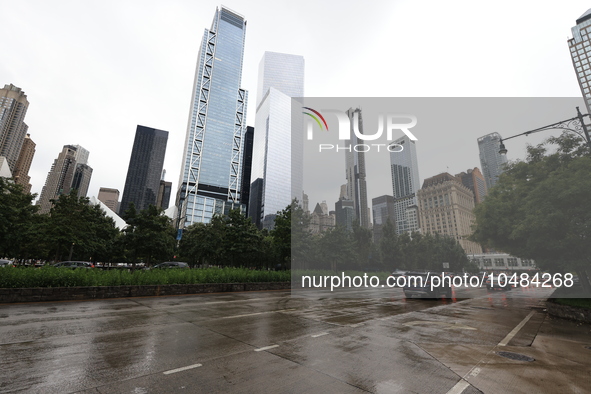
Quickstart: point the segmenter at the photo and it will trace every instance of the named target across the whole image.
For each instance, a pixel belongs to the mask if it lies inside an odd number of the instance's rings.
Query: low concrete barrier
[[[259,282],[255,283],[233,283],[211,284],[184,284],[160,285],[114,286],[72,287],[38,288],[0,288],[0,303],[29,302],[98,299],[149,296],[179,295],[226,292],[277,290],[291,289],[291,282]]]
[[[561,318],[566,319],[587,323],[591,323],[591,309],[559,304],[549,299],[546,305],[548,314]]]

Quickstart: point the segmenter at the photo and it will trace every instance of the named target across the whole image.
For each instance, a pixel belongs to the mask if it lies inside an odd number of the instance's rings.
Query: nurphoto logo
[[[347,112],[333,109],[323,109],[319,111],[309,107],[302,107],[305,111],[301,112],[310,118],[306,123],[306,136],[307,140],[313,140],[314,136],[315,123],[320,131],[329,132],[329,125],[323,113],[327,115],[334,115],[338,125],[338,140],[350,141],[352,136],[352,130],[356,140],[367,141],[374,141],[380,139],[385,132],[388,141],[394,140],[394,131],[401,131],[412,141],[417,141],[416,136],[409,130],[417,124],[417,117],[409,114],[378,114],[378,130],[373,134],[365,134],[360,131],[359,123],[359,111],[353,111],[353,120],[348,116]],[[400,144],[393,143],[387,144],[382,143],[362,144],[346,144],[342,146],[331,144],[319,144],[319,151],[330,150],[337,152],[343,150],[361,152],[367,152],[371,150],[376,150],[379,152],[383,147],[385,151],[392,152],[400,152],[405,148]]]

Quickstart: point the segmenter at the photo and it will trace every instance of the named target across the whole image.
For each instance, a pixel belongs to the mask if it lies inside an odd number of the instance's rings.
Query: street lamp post
[[[577,111],[577,116],[573,118],[555,123],[509,137],[500,139],[500,146],[499,153],[504,155],[508,152],[503,142],[510,139],[524,135],[528,135],[542,131],[556,129],[558,130],[569,131],[576,133],[584,139],[591,150],[591,140],[587,126],[584,122],[583,116],[591,116],[588,114],[582,115],[578,107],[576,107]]]

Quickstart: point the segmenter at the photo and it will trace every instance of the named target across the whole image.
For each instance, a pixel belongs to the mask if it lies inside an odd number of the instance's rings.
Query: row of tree
[[[243,266],[265,268],[288,267],[289,238],[289,208],[278,216],[276,229],[270,232],[259,231],[251,221],[238,211],[231,211],[227,217],[215,216],[209,224],[196,224],[186,229],[180,242],[176,240],[177,232],[172,223],[162,210],[154,206],[138,212],[133,205],[122,215],[128,226],[119,231],[114,222],[98,205],[92,205],[87,197],[77,197],[75,193],[60,196],[53,201],[53,206],[49,214],[37,214],[38,207],[31,204],[35,196],[23,193],[23,187],[0,177],[0,255],[21,260],[41,260],[46,261],[79,260],[118,263],[135,263],[142,262],[148,265],[169,260],[187,261],[192,265]]]
[[[388,221],[383,225],[382,236],[378,242],[372,242],[372,231],[361,226],[354,221],[352,231],[348,232],[342,227],[337,227],[319,235],[314,235],[306,231],[308,221],[302,210],[295,204],[291,204],[294,215],[292,231],[293,267],[297,269],[317,269],[337,271],[347,270],[364,271],[383,271],[390,272],[396,269],[404,270],[457,271],[474,271],[479,269],[468,260],[462,246],[453,238],[437,234],[405,233],[400,235],[396,233],[394,224]],[[444,268],[443,263],[449,263],[449,268]]]
[[[53,201],[53,206],[49,214],[37,214],[38,206],[32,205],[33,195],[23,193],[22,187],[0,177],[0,255],[22,260],[60,261],[69,259],[78,260],[110,262],[132,262],[142,261],[149,262],[153,259],[165,259],[173,255],[175,243],[175,233],[168,218],[163,215],[162,211],[154,207],[138,213],[131,207],[127,212],[128,225],[123,231],[119,231],[114,222],[98,205],[92,205],[87,197],[79,197],[74,193],[63,195]]]
[[[591,273],[591,149],[575,135],[566,133],[559,137],[553,137],[536,146],[529,146],[526,160],[509,164],[496,185],[490,191],[484,202],[476,207],[475,212],[477,224],[472,239],[491,248],[503,251],[518,257],[534,259],[540,269],[554,273],[577,272],[583,286],[589,289],[588,277]],[[550,153],[551,146],[557,149]]]
[[[144,263],[148,265],[167,260],[186,261],[195,266],[234,266],[289,269],[293,260],[301,268],[343,270],[390,271],[394,269],[442,269],[442,262],[449,262],[451,270],[460,270],[469,264],[459,244],[454,239],[427,234],[397,235],[392,224],[388,222],[383,229],[383,237],[379,243],[373,243],[371,231],[354,224],[352,233],[340,227],[315,236],[308,231],[309,220],[296,200],[277,215],[273,231],[260,230],[247,218],[237,210],[230,212],[228,216],[214,216],[210,223],[197,223],[185,229],[181,240],[177,241],[172,221],[159,209],[153,206],[138,212],[133,205],[123,215],[127,225],[121,232],[117,229],[113,220],[97,205],[90,204],[89,199],[76,197],[75,193],[58,196],[49,214],[41,215],[32,203],[34,196],[23,193],[21,186],[0,178],[0,255],[25,260],[61,261],[69,259],[118,263]]]

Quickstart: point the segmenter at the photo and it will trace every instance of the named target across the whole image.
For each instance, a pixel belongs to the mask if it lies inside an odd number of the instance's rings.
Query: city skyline
[[[362,106],[364,113],[364,126],[368,135],[376,132],[378,115],[395,108],[402,113],[415,114],[418,123],[411,130],[418,139],[416,146],[420,179],[420,184],[426,179],[444,172],[457,175],[468,168],[480,167],[478,143],[472,127],[485,119],[492,130],[503,130],[509,123],[514,131],[523,132],[564,119],[569,119],[576,115],[576,106],[584,104],[582,98],[338,98],[305,98],[305,106],[321,109],[338,109],[344,112],[353,105]],[[338,199],[342,183],[346,180],[341,171],[345,153],[342,146],[338,153],[335,149],[319,151],[318,144],[335,144],[336,133],[318,131],[310,141],[304,141],[304,192],[308,195],[311,208],[323,200],[332,201]],[[367,191],[368,201],[379,196],[393,194],[390,156],[397,153],[389,153],[383,148],[379,151],[375,148],[365,154]],[[509,159],[514,159],[520,142],[536,144],[551,136],[558,136],[560,131],[548,132],[504,141]],[[336,116],[326,115],[329,130],[336,130]],[[366,143],[390,143],[383,134],[380,139]],[[464,167],[457,168],[454,164],[459,157]],[[404,135],[401,131],[397,131],[392,140]],[[430,172],[424,172],[424,168],[431,168]],[[490,118],[489,113],[499,114]],[[502,134],[510,136],[516,132]]]
[[[545,7],[530,1],[487,9],[487,20],[469,17],[479,14],[478,6],[468,2],[432,3],[430,15],[426,15],[423,7],[406,2],[377,2],[371,7],[352,4],[335,18],[333,3],[318,5],[312,17],[298,7],[289,9],[298,24],[274,21],[268,15],[285,11],[281,6],[255,2],[249,5],[227,4],[249,20],[244,62],[244,89],[255,91],[258,61],[264,51],[302,54],[308,61],[306,92],[312,96],[344,95],[371,96],[581,96],[566,42],[573,22],[589,8],[584,2],[575,2],[557,7]],[[11,16],[0,29],[7,34],[18,26],[24,33],[6,43],[8,56],[0,67],[0,83],[13,84],[26,91],[31,103],[26,120],[38,148],[30,171],[32,192],[39,193],[56,151],[65,144],[75,142],[93,150],[95,168],[88,195],[97,195],[100,187],[123,188],[125,175],[115,169],[126,164],[128,157],[109,141],[117,140],[124,147],[133,142],[132,126],[148,124],[171,132],[170,150],[181,152],[186,122],[186,111],[190,98],[187,88],[193,78],[198,39],[219,2],[203,2],[198,5],[178,2],[139,9],[130,5],[117,7],[88,4],[68,7],[64,4],[22,3],[5,5],[5,14]],[[373,79],[357,79],[353,77],[363,61],[343,56],[350,45],[361,45],[350,26],[365,25],[379,38],[366,51],[393,49],[411,59],[393,62],[377,60],[369,65]],[[467,145],[472,152],[445,164],[453,174],[477,165],[477,150]],[[166,158],[165,167],[176,191],[181,154],[173,154]],[[454,61],[426,71],[424,57],[444,54]],[[523,157],[525,143],[537,140],[531,138],[511,141],[509,159]],[[510,135],[524,130],[492,130],[482,121],[467,140],[495,131]],[[435,174],[440,161],[433,157],[433,163],[420,163],[422,176]],[[438,32],[437,37],[411,28],[427,25]],[[112,21],[112,33],[105,35],[99,20]],[[274,28],[294,39],[271,37],[267,31]],[[144,30],[151,20],[171,29]],[[330,18],[332,33],[319,27],[322,18]],[[254,125],[254,111],[252,107],[247,114],[247,125]],[[312,44],[311,37],[324,34],[328,39]],[[449,5],[463,8],[463,13],[454,14],[449,11]],[[504,32],[492,28],[503,20]],[[466,51],[466,47],[476,42],[483,44]],[[503,10],[509,5],[513,6],[510,16]],[[76,38],[67,33],[73,28],[77,31]],[[110,157],[121,157],[120,162],[112,163]],[[540,132],[540,140],[553,134]],[[526,39],[530,44],[525,48],[519,43]],[[60,110],[65,105],[71,105],[71,111]],[[479,31],[473,38],[468,31]],[[26,29],[21,29],[26,14]]]

